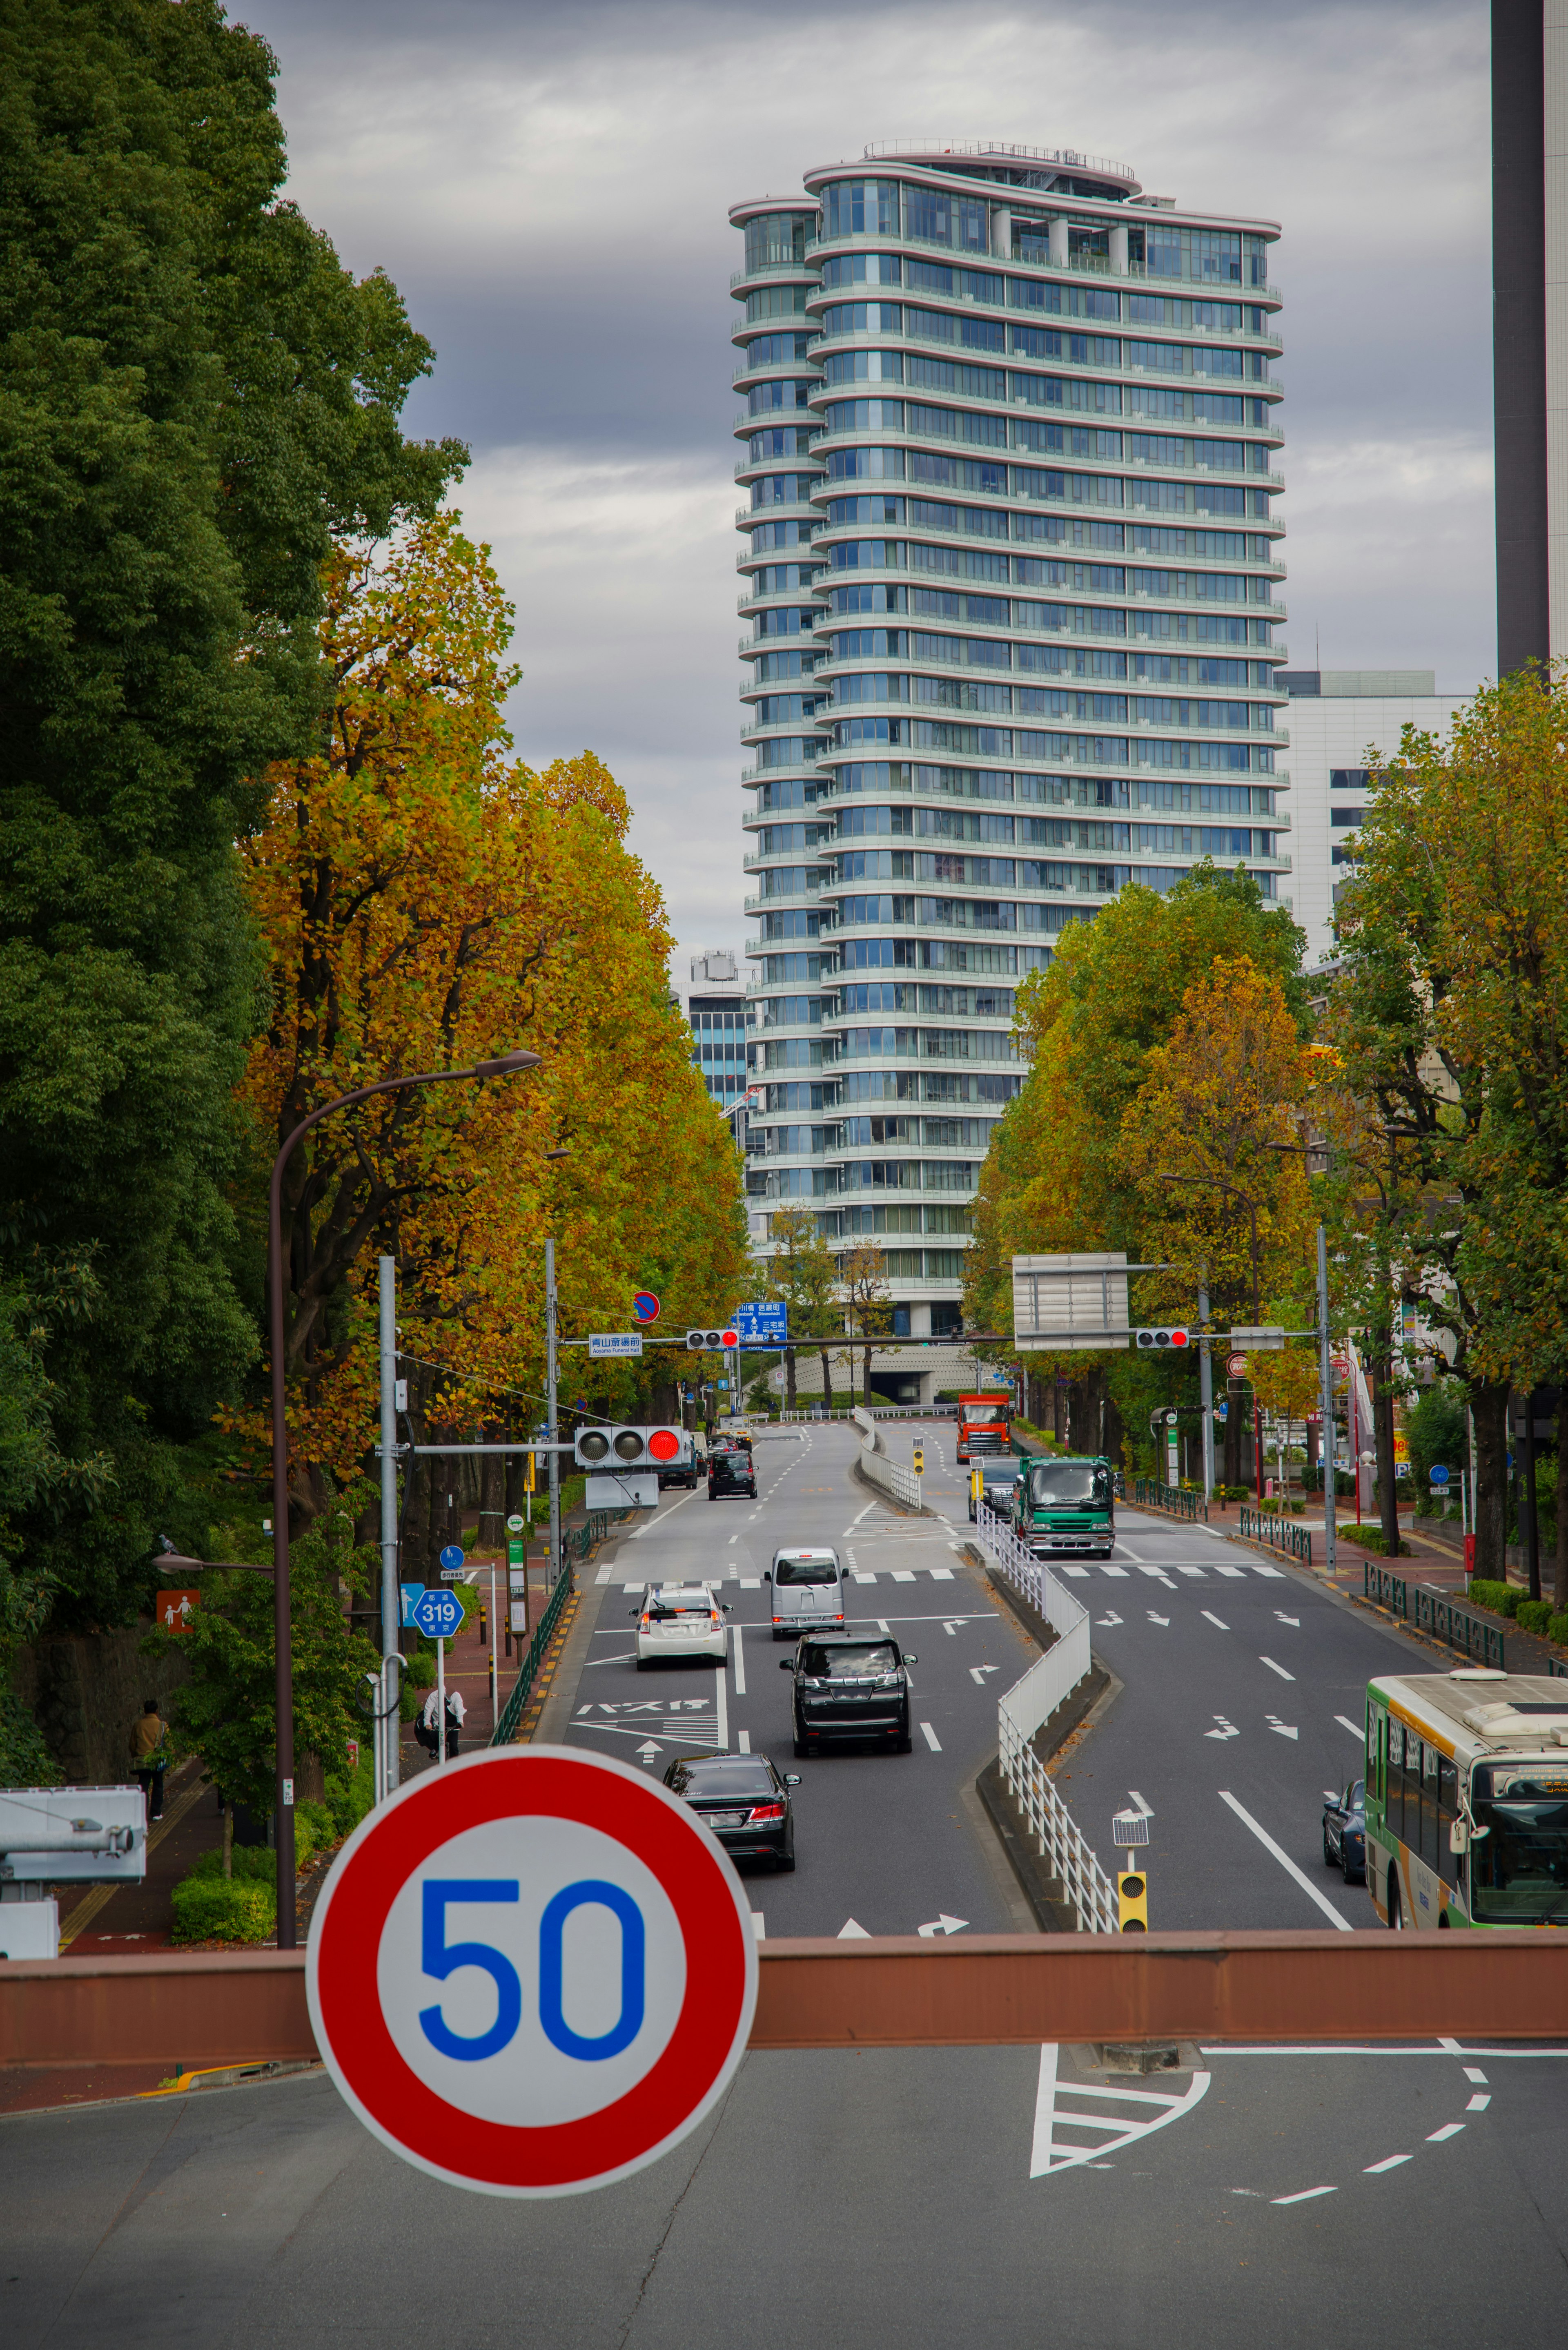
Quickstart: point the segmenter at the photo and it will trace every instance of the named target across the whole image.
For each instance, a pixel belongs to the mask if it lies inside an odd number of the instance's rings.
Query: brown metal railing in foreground
[[[1389,1935],[1384,1931],[971,1937],[963,1939],[776,1940],[762,1944],[760,1996],[751,2043],[755,2049],[1027,2044],[1046,2042],[1407,2042],[1446,2036],[1481,2041],[1532,2040],[1568,2033],[1568,1931],[1532,1929]],[[316,2053],[305,1997],[304,1951],[235,1950],[0,1963],[0,2066],[161,2065],[168,2073],[265,2060],[312,2059]]]

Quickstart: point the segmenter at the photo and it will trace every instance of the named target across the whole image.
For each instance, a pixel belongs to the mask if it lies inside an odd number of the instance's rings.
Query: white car
[[[649,1589],[637,1614],[636,1662],[639,1672],[657,1659],[709,1656],[722,1667],[727,1656],[727,1605],[719,1600],[711,1586],[666,1586]]]
[[[771,1588],[773,1637],[776,1640],[812,1631],[846,1629],[846,1574],[836,1551],[830,1547],[781,1549],[775,1553],[767,1577]]]

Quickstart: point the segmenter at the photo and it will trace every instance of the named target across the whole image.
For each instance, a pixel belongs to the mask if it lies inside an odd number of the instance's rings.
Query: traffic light
[[[913,1449],[913,1473],[919,1476],[923,1475],[924,1461],[922,1446],[917,1442]]]
[[[1185,1349],[1190,1343],[1190,1333],[1185,1326],[1158,1326],[1136,1329],[1132,1334],[1135,1350],[1157,1350]]]
[[[653,1470],[676,1459],[686,1441],[683,1431],[671,1426],[639,1427],[609,1425],[579,1429],[575,1439],[575,1459],[581,1468],[596,1470]]]
[[[1143,1870],[1117,1872],[1118,1930],[1124,1933],[1147,1933],[1148,1927],[1147,1875]]]
[[[732,1326],[722,1329],[689,1329],[686,1335],[686,1345],[689,1350],[697,1352],[735,1350],[740,1343],[738,1333]]]

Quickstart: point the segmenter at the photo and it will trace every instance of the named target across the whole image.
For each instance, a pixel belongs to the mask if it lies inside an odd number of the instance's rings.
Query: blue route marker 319
[[[445,1638],[456,1634],[463,1620],[463,1607],[453,1592],[445,1589],[427,1588],[411,1611],[413,1624],[427,1638]]]

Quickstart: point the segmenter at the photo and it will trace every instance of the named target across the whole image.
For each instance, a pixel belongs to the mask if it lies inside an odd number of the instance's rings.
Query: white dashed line
[[[1446,2141],[1461,2133],[1466,2126],[1461,2123],[1449,2123],[1428,2135],[1428,2143],[1440,2143]]]
[[[1260,1660],[1281,1678],[1288,1681],[1294,1681],[1295,1676],[1266,1656],[1261,1656]]]
[[[1304,1873],[1234,1796],[1227,1791],[1218,1791],[1221,1801],[1234,1813],[1338,1929],[1347,1932],[1355,1930]]]
[[[940,1742],[931,1725],[927,1722],[921,1722],[919,1727],[930,1751],[935,1753],[942,1751]]]
[[[1336,2186],[1325,2185],[1270,2199],[1276,2206],[1285,2206],[1317,2199],[1338,2191]]]
[[[1341,1714],[1336,1714],[1334,1718],[1339,1724],[1346,1729],[1360,1742],[1363,1737],[1362,1726]]]
[[[1364,2175],[1380,2175],[1408,2162],[1412,2158],[1407,2154],[1397,2154],[1365,2167]]]
[[[1228,1631],[1231,1627],[1210,1610],[1206,1609],[1201,1611],[1204,1617],[1218,1628]]]
[[[1490,2101],[1490,2093],[1479,2093],[1470,2096],[1466,2108],[1466,2112],[1480,2112],[1486,2110]]]

